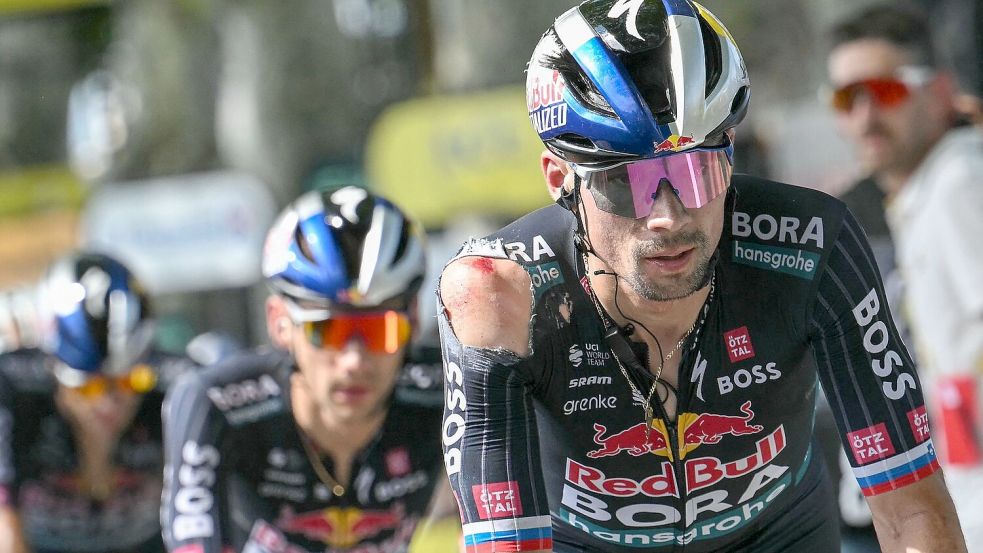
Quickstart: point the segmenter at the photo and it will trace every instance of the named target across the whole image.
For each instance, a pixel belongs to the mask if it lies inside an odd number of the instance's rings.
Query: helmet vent
[[[564,133],[555,138],[556,141],[565,143],[566,145],[571,146],[585,150],[592,151],[597,149],[596,145],[589,139],[580,135],[571,133]]]
[[[299,225],[295,230],[295,240],[299,248],[302,255],[309,261],[313,263],[317,263],[313,256],[310,246]]]
[[[565,81],[567,88],[575,97],[579,103],[591,110],[609,117],[616,117],[615,112],[596,86],[586,75],[573,56],[560,42],[552,28],[550,34],[556,43],[556,53],[548,55],[545,59],[543,65],[558,71]]]
[[[409,226],[404,224],[393,258],[395,260],[400,260],[405,252],[409,241]]]
[[[719,37],[701,13],[697,18],[699,21],[703,42],[706,72],[706,81],[705,96],[708,97],[718,84],[722,73],[722,52]]]
[[[675,108],[672,95],[670,91],[671,86],[669,41],[665,41],[656,47],[630,54],[624,57],[625,67],[650,112],[659,123],[666,123],[675,120]]]
[[[748,87],[745,86],[740,88],[736,94],[732,103],[731,110],[732,114],[744,111],[746,108],[748,100]]]

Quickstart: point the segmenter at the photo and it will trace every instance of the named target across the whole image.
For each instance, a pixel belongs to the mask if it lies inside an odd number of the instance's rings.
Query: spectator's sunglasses
[[[666,181],[684,206],[689,209],[696,209],[704,206],[726,191],[733,171],[727,148],[708,150],[697,150],[673,154],[666,156],[627,163],[604,169],[596,169],[574,164],[574,170],[590,191],[598,208],[614,215],[634,219],[648,217],[662,182]]]
[[[330,318],[323,320],[303,322],[300,324],[309,343],[320,348],[342,349],[353,338],[358,337],[369,352],[380,354],[393,354],[409,342],[412,332],[412,326],[407,313],[392,310],[378,312],[343,314],[335,314]]]
[[[138,364],[125,374],[117,376],[112,376],[100,373],[78,379],[59,376],[58,381],[68,388],[88,398],[100,397],[113,389],[138,394],[144,394],[153,390],[157,383],[157,374],[150,366],[143,364]]]
[[[863,94],[879,107],[884,108],[890,108],[898,106],[910,97],[914,88],[922,87],[930,82],[934,76],[934,72],[930,67],[920,66],[905,66],[898,69],[893,76],[863,80],[848,84],[827,92],[829,101],[835,110],[842,113],[848,113],[852,110],[859,95]]]

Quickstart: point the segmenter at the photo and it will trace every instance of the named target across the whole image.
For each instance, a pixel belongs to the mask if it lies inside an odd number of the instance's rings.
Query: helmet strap
[[[581,212],[582,199],[581,198],[581,186],[583,181],[580,176],[574,173],[574,183],[571,189],[561,189],[561,193],[555,202],[572,213],[576,221],[576,227],[574,235],[574,244],[577,250],[585,254],[591,254],[597,256],[597,254],[590,243],[585,222],[586,214]]]

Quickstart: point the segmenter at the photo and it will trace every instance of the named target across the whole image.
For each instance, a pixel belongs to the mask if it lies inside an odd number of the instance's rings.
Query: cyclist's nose
[[[663,177],[654,196],[654,201],[646,221],[647,229],[655,231],[674,231],[686,225],[690,219],[690,215],[678,197],[671,182]]]
[[[366,366],[367,354],[367,350],[363,337],[356,333],[349,338],[345,344],[339,351],[338,360],[339,368],[347,372],[354,372],[362,369]]]

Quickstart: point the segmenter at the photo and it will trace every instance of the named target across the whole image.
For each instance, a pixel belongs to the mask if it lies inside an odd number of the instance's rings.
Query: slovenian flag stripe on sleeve
[[[900,488],[922,479],[935,472],[939,467],[932,441],[928,440],[913,449],[862,467],[853,467],[853,472],[865,496],[871,496]]]
[[[470,523],[463,526],[464,541],[468,553],[485,553],[495,551],[514,551],[518,552],[552,548],[552,532],[550,516],[539,516]]]

